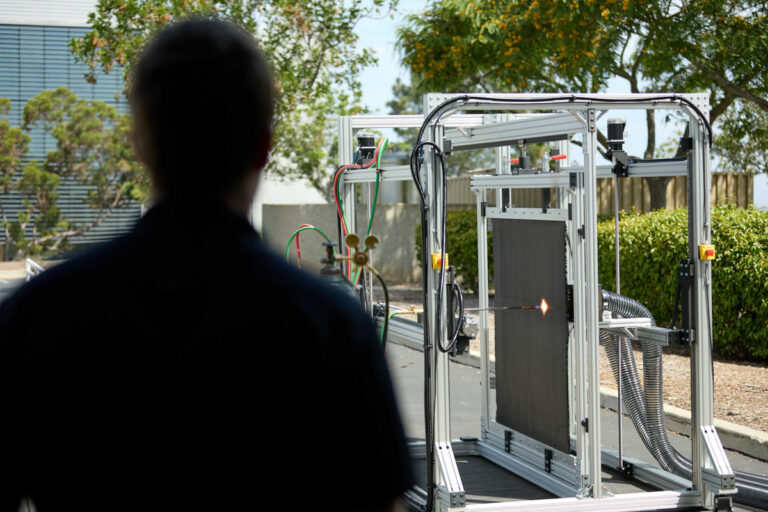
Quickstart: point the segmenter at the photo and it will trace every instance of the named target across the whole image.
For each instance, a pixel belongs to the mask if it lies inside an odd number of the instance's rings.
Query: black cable
[[[627,103],[627,98],[595,98],[576,94],[553,96],[544,96],[536,98],[517,98],[468,95],[464,94],[447,100],[436,107],[425,119],[419,132],[416,142],[419,143],[427,124],[436,116],[442,116],[445,109],[454,103],[461,101],[476,101],[514,104],[519,103],[584,103],[588,105],[595,103]],[[651,103],[657,103],[663,101],[679,102],[691,108],[702,123],[707,127],[710,146],[713,138],[711,125],[705,115],[688,99],[676,94],[662,95],[636,99],[632,102]]]
[[[377,278],[382,287],[384,295],[385,301],[385,306],[384,325],[383,325],[381,341],[382,351],[385,351],[386,347],[386,342],[388,330],[389,317],[390,313],[390,301],[389,296],[388,289],[383,279],[379,273],[373,268],[369,267],[370,272],[374,274]]]
[[[425,427],[427,474],[427,501],[425,511],[432,512],[434,505],[434,491],[435,487],[434,478],[434,431],[432,409],[432,375],[430,334],[427,310],[428,296],[428,273],[423,271],[423,318],[422,325],[424,336],[424,393]],[[426,269],[428,264],[426,251],[427,243],[427,211],[422,195],[422,227],[421,231],[422,249],[422,268]]]
[[[454,296],[455,296],[458,302],[459,309],[459,313],[457,321],[455,330],[452,336],[452,345],[455,345],[457,339],[460,333],[462,325],[464,321],[464,300],[463,293],[459,284],[454,282],[452,286]],[[452,311],[452,315],[455,315],[455,309]]]
[[[454,336],[447,346],[443,346],[441,335],[441,315],[445,284],[446,269],[445,264],[446,254],[447,208],[447,173],[443,153],[438,145],[430,141],[424,141],[416,145],[411,153],[411,172],[422,199],[422,210],[428,210],[425,203],[426,198],[419,174],[421,163],[417,159],[417,154],[422,157],[424,147],[432,147],[440,163],[442,191],[442,210],[440,235],[441,257],[440,276],[436,301],[436,309],[437,313],[436,320],[437,346],[440,351],[445,353],[450,352],[458,339]],[[428,308],[425,300],[424,309],[426,318]],[[422,250],[426,254],[427,245],[423,244]]]

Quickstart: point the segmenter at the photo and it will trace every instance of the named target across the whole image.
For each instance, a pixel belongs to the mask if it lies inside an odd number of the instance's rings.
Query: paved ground
[[[393,377],[407,436],[420,439],[424,438],[423,397],[423,353],[403,346],[390,344],[387,348],[387,357]],[[480,393],[479,370],[473,367],[452,363],[450,368],[451,398],[452,438],[457,439],[462,436],[479,436]],[[655,462],[635,432],[630,419],[624,418],[624,447],[626,455],[651,463]],[[603,409],[601,417],[601,425],[604,445],[614,449],[618,448],[618,415]],[[768,464],[742,455],[735,452],[729,452],[728,456],[734,469],[760,474],[768,476]],[[669,432],[671,444],[685,456],[690,457],[690,439]]]
[[[412,438],[424,439],[423,398],[423,353],[398,345],[388,345],[387,350],[387,357],[393,377],[407,435]],[[451,362],[450,376],[451,382],[451,396],[452,438],[457,439],[463,436],[479,437],[479,401],[480,397],[479,370],[473,367]],[[624,419],[624,448],[627,455],[650,463],[654,462],[635,432],[629,419]],[[616,414],[603,409],[601,417],[603,444],[615,450],[618,445],[617,425],[619,420]],[[768,464],[745,456],[735,452],[728,452],[729,459],[735,469],[768,476]],[[11,275],[0,274],[0,302],[25,281],[24,279]],[[679,452],[690,457],[690,439],[670,432],[670,442]],[[621,485],[606,479],[606,486]],[[468,483],[467,493],[472,493]],[[743,507],[735,510],[749,510]]]
[[[0,303],[11,294],[18,287],[22,285],[25,281],[25,279],[16,277],[0,275]]]

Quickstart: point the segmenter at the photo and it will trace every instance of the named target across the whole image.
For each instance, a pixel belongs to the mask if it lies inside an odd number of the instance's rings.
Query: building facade
[[[81,99],[102,101],[117,108],[120,113],[128,112],[128,103],[123,94],[122,70],[115,68],[108,74],[97,72],[95,83],[88,83],[84,77],[88,66],[76,62],[70,51],[69,42],[87,33],[87,15],[95,6],[95,0],[3,0],[0,4],[0,98],[9,98],[11,102],[10,123],[14,126],[21,126],[23,109],[28,100],[45,90],[68,87]],[[128,231],[140,216],[140,205],[133,205],[114,211],[103,223],[82,235],[68,240],[73,245],[91,244],[102,242]],[[90,224],[99,214],[85,202],[88,190],[86,186],[71,181],[60,184],[58,204],[63,218],[78,224]],[[29,133],[31,139],[25,160],[44,160],[47,153],[55,148],[55,141],[39,127],[34,127]],[[19,194],[0,195],[7,218],[14,218],[24,205]],[[0,244],[5,243],[4,234],[0,231]]]

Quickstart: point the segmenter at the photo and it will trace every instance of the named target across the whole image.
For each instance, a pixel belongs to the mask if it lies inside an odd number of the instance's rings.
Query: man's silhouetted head
[[[273,86],[266,62],[249,34],[228,23],[210,20],[189,20],[172,25],[157,35],[145,49],[134,70],[130,96],[136,125],[135,135],[137,151],[150,170],[160,198],[198,198],[204,196],[213,200],[224,198],[250,175],[265,164],[270,141],[273,109]]]

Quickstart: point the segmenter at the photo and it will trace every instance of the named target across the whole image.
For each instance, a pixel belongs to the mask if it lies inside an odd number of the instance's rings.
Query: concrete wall
[[[377,208],[372,233],[380,239],[379,247],[373,252],[373,265],[382,275],[388,284],[419,283],[421,274],[420,267],[415,250],[415,234],[420,218],[419,206],[410,204],[379,204]],[[311,224],[320,229],[332,240],[337,241],[337,228],[335,206],[330,204],[282,205],[266,204],[262,206],[262,237],[268,246],[283,255],[290,236],[302,224]],[[324,256],[323,237],[316,232],[308,230],[300,234],[302,268],[317,272],[321,265],[320,261]],[[362,236],[369,220],[364,205],[360,210],[357,221],[358,228],[354,232]],[[294,242],[290,248],[291,260],[295,262],[296,249]]]

